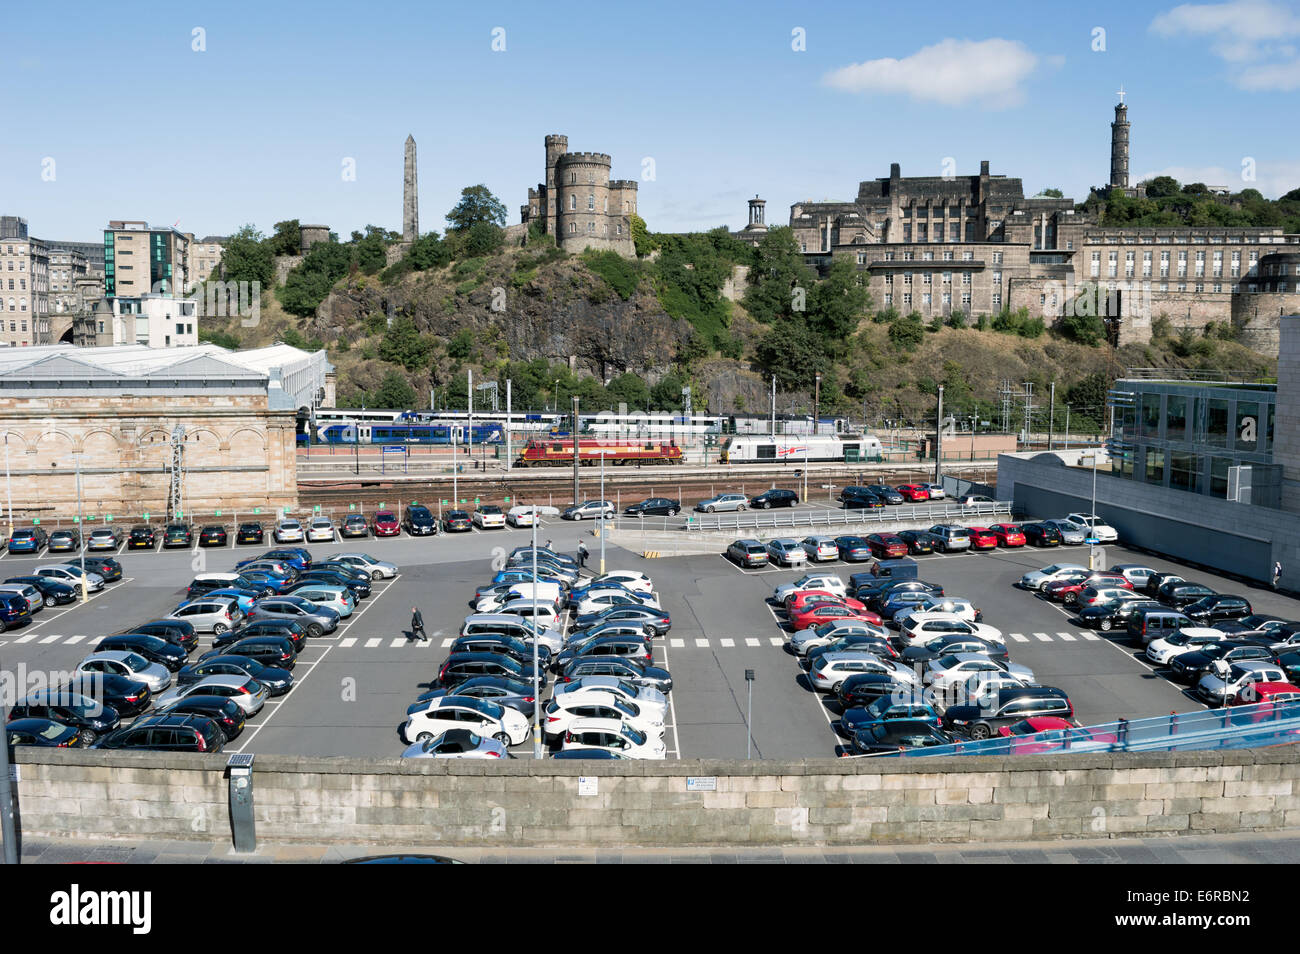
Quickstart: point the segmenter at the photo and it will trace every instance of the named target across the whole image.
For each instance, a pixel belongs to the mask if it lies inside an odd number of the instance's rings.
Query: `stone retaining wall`
[[[872,760],[622,762],[618,763],[450,762],[258,756],[253,770],[258,840],[266,843],[427,844],[539,846],[813,845],[1086,838],[1172,833],[1262,831],[1300,827],[1300,760],[1293,746],[1256,750],[1145,754]],[[19,749],[21,831],[33,836],[229,840],[225,757]]]

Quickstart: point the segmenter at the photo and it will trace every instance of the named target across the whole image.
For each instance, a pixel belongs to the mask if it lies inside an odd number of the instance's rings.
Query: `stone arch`
[[[243,425],[236,428],[230,435],[228,439],[228,446],[237,446],[240,435],[245,434],[251,435],[252,439],[248,446],[248,450],[257,450],[264,454],[267,449],[267,436],[265,432],[254,427]],[[241,454],[245,449],[241,447]]]
[[[122,447],[119,437],[106,428],[96,428],[82,434],[76,450],[81,453],[109,452],[115,454],[120,454]],[[107,442],[99,438],[107,438]]]

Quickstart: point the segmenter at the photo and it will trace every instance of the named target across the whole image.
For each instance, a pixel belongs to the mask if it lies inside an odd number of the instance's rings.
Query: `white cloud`
[[[1180,166],[1168,167],[1143,173],[1132,181],[1138,182],[1164,175],[1170,176],[1183,184],[1199,182],[1211,186],[1223,186],[1236,193],[1248,188],[1255,188],[1267,198],[1276,198],[1300,186],[1300,161],[1289,160],[1277,161],[1264,160],[1257,163],[1255,170],[1256,181],[1242,180],[1242,167],[1232,168],[1217,166],[1184,167]]]
[[[902,59],[883,58],[846,66],[828,73],[822,80],[826,85],[843,91],[872,94],[906,94],[914,99],[955,106],[977,101],[988,108],[1005,108],[1024,99],[1021,84],[1041,63],[1040,57],[1016,41],[994,38],[981,41],[947,39],[922,49]]]
[[[1210,38],[1210,50],[1228,65],[1230,78],[1240,88],[1255,91],[1289,91],[1300,87],[1300,63],[1294,46],[1281,41],[1289,37],[1300,37],[1300,17],[1284,6],[1265,0],[1232,0],[1232,2],[1216,4],[1183,4],[1155,17],[1150,26],[1151,32],[1164,37],[1188,36]]]

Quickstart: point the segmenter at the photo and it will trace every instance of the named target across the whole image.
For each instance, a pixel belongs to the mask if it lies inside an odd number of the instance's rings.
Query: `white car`
[[[22,596],[27,603],[29,613],[34,614],[47,605],[45,597],[33,585],[16,583],[14,584],[0,584],[0,593]],[[54,605],[54,599],[51,595],[48,605]]]
[[[800,543],[792,538],[779,538],[771,541],[767,544],[767,550],[770,561],[774,564],[789,567],[806,564],[808,555]]]
[[[666,748],[661,729],[659,733],[641,730],[623,721],[605,718],[581,718],[572,720],[563,737],[562,751],[601,749],[615,753],[625,758],[659,760],[666,758]]]
[[[982,612],[965,598],[944,596],[946,597],[932,597],[911,607],[899,611],[893,618],[892,622],[901,629],[907,621],[921,614],[934,613],[956,616],[970,623],[975,623]]]
[[[33,571],[35,575],[46,577],[80,588],[83,575],[81,568],[75,564],[56,564],[37,566]],[[97,592],[103,589],[104,583],[103,577],[96,573],[87,570],[84,574],[87,588],[91,592]]]
[[[485,738],[467,729],[450,729],[440,735],[425,741],[412,743],[402,754],[402,758],[463,759],[497,759],[509,757],[507,746],[496,739]]]
[[[1226,634],[1220,630],[1204,627],[1185,627],[1174,634],[1152,640],[1147,646],[1144,654],[1148,660],[1160,666],[1168,665],[1173,658],[1184,653],[1197,651],[1227,639]]]
[[[475,613],[486,614],[505,612],[502,608],[509,603],[524,600],[531,601],[535,598],[539,604],[545,604],[555,608],[557,612],[561,609],[564,596],[559,584],[551,582],[519,582],[506,585],[501,592],[487,595],[479,599],[475,606]]]
[[[494,612],[519,617],[532,621],[540,627],[548,629],[558,628],[560,624],[560,612],[553,603],[544,602],[540,600],[535,601],[529,597],[521,599],[517,598],[504,603]]]
[[[165,690],[171,685],[172,679],[170,672],[160,664],[150,662],[144,657],[136,653],[127,651],[103,651],[90,654],[76,667],[74,676],[101,674],[122,676],[132,680],[145,683],[151,692],[156,694]]]
[[[291,542],[304,542],[304,531],[300,521],[293,519],[287,519],[278,522],[273,535],[276,542],[281,544]]]
[[[479,735],[493,738],[507,745],[518,745],[525,741],[530,734],[530,721],[517,710],[478,698],[448,695],[412,705],[407,712],[408,718],[404,728],[404,735],[409,744],[427,741],[451,729],[467,729]]]
[[[835,692],[844,680],[855,674],[873,672],[893,674],[899,680],[915,685],[919,682],[916,672],[911,667],[901,663],[883,659],[873,653],[851,651],[828,652],[819,657],[808,672],[808,677],[815,690],[821,692]]]
[[[789,646],[797,656],[805,656],[810,650],[822,647],[839,638],[851,635],[877,636],[883,639],[889,639],[890,635],[886,629],[863,620],[851,619],[838,619],[825,622],[815,627],[797,631],[790,637]]]
[[[657,599],[651,594],[639,594],[624,590],[610,590],[590,590],[574,608],[574,617],[600,612],[612,606],[621,605],[641,605],[657,609],[661,608]]]
[[[946,498],[946,492],[941,484],[928,483],[930,484],[920,484],[925,487],[931,500]]]
[[[1072,513],[1067,515],[1066,520],[1086,531],[1090,531],[1093,538],[1102,543],[1116,542],[1118,538],[1117,531],[1106,524],[1096,514]]]
[[[607,583],[620,585],[635,592],[653,595],[654,589],[653,581],[646,574],[631,570],[614,570],[594,578],[586,585],[593,589]]]
[[[957,653],[928,661],[924,668],[924,682],[941,692],[957,686],[981,682],[991,674],[1009,676],[1021,685],[1035,685],[1034,673],[1027,667],[1013,662],[1002,664],[985,655],[974,653]]]
[[[471,516],[472,523],[480,529],[498,529],[506,527],[506,514],[500,507],[493,505],[484,505],[475,509]]]
[[[774,589],[773,598],[776,603],[783,605],[786,598],[798,592],[806,590],[820,590],[832,593],[836,596],[843,597],[847,595],[846,585],[840,576],[832,574],[807,573],[793,582],[779,585]]]
[[[650,686],[638,686],[614,676],[597,676],[593,675],[580,677],[570,682],[557,683],[553,692],[554,696],[591,691],[612,693],[625,700],[635,703],[644,712],[655,712],[663,716],[667,710],[667,697],[657,689]]]
[[[552,506],[538,505],[518,505],[507,511],[506,518],[507,524],[514,527],[532,527],[536,519],[559,516],[559,509]]]
[[[664,731],[664,713],[652,710],[644,711],[635,702],[625,699],[609,690],[589,690],[581,692],[571,692],[554,696],[546,705],[541,716],[541,726],[544,733],[552,740],[565,734],[577,719],[607,719],[620,721],[648,735],[663,737]]]
[[[1196,695],[1210,705],[1226,705],[1239,700],[1248,701],[1252,686],[1264,683],[1289,683],[1288,678],[1283,670],[1274,664],[1260,660],[1245,660],[1231,665],[1220,659],[1200,679],[1195,689]]]
[[[393,563],[379,560],[368,554],[362,553],[342,553],[329,556],[328,560],[341,562],[368,573],[372,579],[392,579],[398,574],[398,567]]]
[[[327,517],[314,517],[306,534],[309,542],[335,542],[335,529],[331,519]]]
[[[1086,573],[1091,572],[1085,567],[1074,564],[1052,564],[1039,570],[1027,573],[1020,578],[1019,585],[1023,588],[1042,592],[1046,584],[1076,573]]]
[[[173,688],[154,698],[155,705],[160,711],[191,696],[220,696],[234,701],[248,717],[254,715],[261,710],[269,695],[268,688],[249,676],[231,675],[210,675],[188,685]]]
[[[974,507],[984,505],[989,505],[997,503],[994,499],[986,495],[967,495],[960,498],[960,504],[965,507]]]
[[[815,562],[825,562],[837,560],[839,556],[839,549],[834,537],[821,535],[812,535],[800,541],[810,561]]]
[[[957,615],[945,613],[928,612],[914,614],[900,627],[899,638],[905,646],[927,641],[936,636],[952,635],[973,636],[994,643],[1005,644],[1005,640],[1001,631],[989,625],[968,621]]]

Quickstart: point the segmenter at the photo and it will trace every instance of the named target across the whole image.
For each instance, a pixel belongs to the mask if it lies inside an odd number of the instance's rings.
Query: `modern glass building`
[[[1255,470],[1272,469],[1276,385],[1224,380],[1173,380],[1153,372],[1151,377],[1131,377],[1117,381],[1108,398],[1115,418],[1110,445],[1113,474],[1140,482],[1223,498],[1229,495],[1230,468],[1251,464]]]

